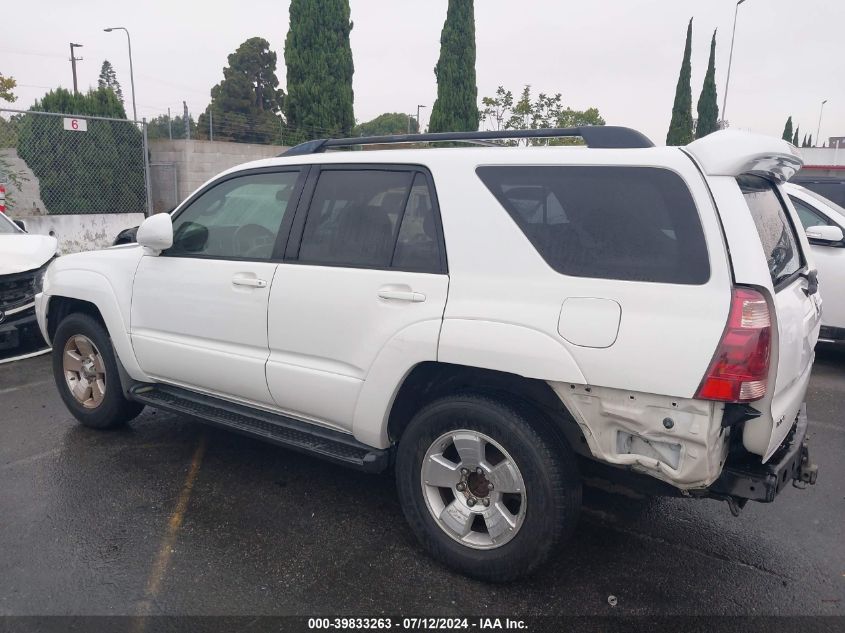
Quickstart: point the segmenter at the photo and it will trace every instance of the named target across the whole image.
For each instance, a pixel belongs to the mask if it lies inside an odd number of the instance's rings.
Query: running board
[[[389,451],[372,448],[356,440],[350,435],[304,422],[285,416],[226,401],[218,398],[171,386],[146,384],[140,383],[130,388],[128,396],[135,401],[161,409],[193,416],[203,421],[276,444],[280,446],[319,457],[346,466],[367,472],[382,472],[389,466]]]

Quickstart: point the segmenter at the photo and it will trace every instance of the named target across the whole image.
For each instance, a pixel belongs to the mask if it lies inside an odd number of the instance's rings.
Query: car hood
[[[0,275],[7,275],[37,269],[50,260],[57,253],[58,241],[52,236],[17,233],[0,235]]]

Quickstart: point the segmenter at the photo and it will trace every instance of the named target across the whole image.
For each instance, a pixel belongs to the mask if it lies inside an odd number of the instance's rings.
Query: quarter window
[[[267,260],[271,258],[279,234],[284,221],[293,210],[288,208],[299,176],[299,171],[246,175],[224,181],[201,195],[174,219],[174,244],[164,253],[170,255],[206,257],[229,259]]]
[[[709,278],[710,271],[706,245],[697,210],[687,186],[677,174],[664,169],[641,167],[484,166],[477,169],[478,176],[509,214],[547,263],[559,273],[583,277],[683,284],[704,284]]]
[[[763,177],[747,175],[737,179],[755,224],[767,261],[773,285],[776,286],[800,270],[803,264],[797,236],[774,185]]]

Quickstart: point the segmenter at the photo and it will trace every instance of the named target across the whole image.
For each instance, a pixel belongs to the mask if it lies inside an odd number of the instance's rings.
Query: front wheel
[[[573,454],[567,445],[555,437],[532,410],[521,405],[480,395],[469,394],[444,398],[429,405],[416,414],[401,438],[396,459],[397,485],[403,510],[414,532],[433,556],[442,562],[470,576],[489,581],[507,581],[530,573],[546,560],[556,545],[574,530],[580,507],[581,485]]]
[[[127,400],[123,395],[115,356],[108,333],[99,322],[86,314],[73,313],[60,322],[53,340],[52,360],[54,377],[58,391],[67,408],[79,422],[88,427],[104,429],[120,426],[136,417],[144,408],[142,404]]]

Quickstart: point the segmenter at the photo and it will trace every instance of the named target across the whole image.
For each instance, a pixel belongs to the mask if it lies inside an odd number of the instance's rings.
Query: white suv
[[[395,470],[401,503],[411,527],[433,556],[474,577],[503,581],[534,570],[576,525],[583,474],[598,470],[656,492],[725,499],[736,513],[748,499],[769,502],[788,482],[813,483],[816,474],[807,451],[804,400],[818,336],[821,304],[807,240],[781,185],[802,165],[793,147],[782,141],[725,130],[683,148],[655,147],[639,133],[623,128],[593,127],[567,130],[427,135],[309,142],[281,156],[233,168],[205,184],[172,213],[150,216],[137,231],[138,243],[64,257],[52,263],[37,301],[38,323],[53,345],[55,382],[69,410],[85,425],[105,429],[133,419],[145,405],[195,415],[209,422],[366,471]],[[588,147],[484,147],[323,152],[355,144],[440,140],[459,141],[526,136],[582,136]]]

